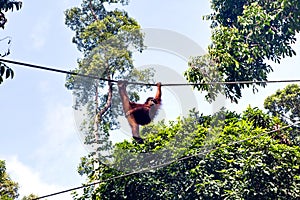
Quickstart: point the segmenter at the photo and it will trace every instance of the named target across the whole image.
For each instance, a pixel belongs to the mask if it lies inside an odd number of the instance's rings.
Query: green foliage
[[[299,121],[300,119],[300,110],[299,106],[300,102],[300,89],[299,85],[295,84],[292,84],[285,87],[285,88],[281,90],[277,90],[276,93],[266,98],[264,105],[265,108],[268,109],[269,113],[280,118],[286,122],[286,118],[292,121],[293,122]]]
[[[249,107],[241,114],[223,110],[214,116],[206,116],[192,110],[189,116],[169,122],[163,121],[155,125],[151,124],[142,128],[141,133],[146,140],[144,144],[126,141],[117,144],[112,148],[111,163],[104,163],[98,151],[82,158],[78,171],[87,177],[88,183],[99,180],[104,182],[93,186],[85,187],[81,195],[74,193],[74,198],[79,200],[88,199],[300,199],[300,179],[299,175],[300,159],[300,148],[296,143],[283,142],[282,138],[293,140],[290,133],[293,129],[275,131],[273,126],[278,124],[283,126],[286,122],[276,117],[272,117],[257,108]],[[212,7],[215,12],[205,18],[212,20],[213,36],[208,55],[191,58],[190,67],[185,74],[189,81],[200,83],[220,81],[265,80],[272,69],[265,61],[269,59],[279,63],[284,56],[291,56],[295,54],[290,45],[295,42],[295,35],[299,30],[299,3],[288,0],[266,1],[252,1],[212,0]],[[103,3],[129,3],[125,1],[93,1],[83,0],[82,6],[66,10],[66,24],[76,33],[73,41],[84,55],[83,59],[79,60],[76,72],[91,74],[110,79],[148,80],[147,72],[138,72],[133,68],[131,47],[138,51],[142,51],[144,47],[139,25],[134,19],[130,18],[126,12],[121,10],[107,11]],[[65,87],[72,90],[77,98],[75,108],[79,109],[87,106],[88,116],[85,122],[86,127],[86,144],[105,143],[108,137],[103,137],[95,141],[94,115],[107,105],[110,93],[102,92],[107,89],[105,82],[69,76]],[[208,91],[207,98],[210,100],[215,98],[218,92],[222,92],[233,101],[237,102],[242,95],[242,89],[251,85],[231,84],[233,85],[198,85],[196,89]],[[110,107],[101,118],[101,123],[97,123],[101,132],[108,133],[119,126],[114,119],[123,112],[119,105]],[[131,88],[131,98],[139,98]],[[251,84],[255,92],[257,86]],[[104,145],[103,149],[109,149]]]
[[[142,132],[145,138],[145,144],[130,143],[125,141],[116,145],[114,157],[115,165],[104,165],[91,156],[83,159],[79,169],[81,175],[87,175],[89,181],[104,180],[122,175],[131,170],[136,171],[143,170],[143,173],[134,173],[130,175],[103,182],[96,186],[85,188],[83,195],[75,195],[75,199],[300,199],[300,179],[299,175],[300,159],[300,146],[283,144],[267,132],[273,129],[273,124],[278,122],[258,109],[249,107],[241,115],[223,110],[218,115],[210,116],[205,116],[195,112],[191,112],[190,116],[168,123],[162,122],[156,125],[150,125],[145,127]]]
[[[96,0],[92,1],[88,0],[83,0],[81,7],[76,7],[69,9],[65,11],[65,22],[68,27],[75,32],[75,36],[72,41],[77,45],[78,49],[86,54],[88,54],[103,43],[107,43],[110,38],[124,32],[131,36],[132,38],[128,38],[120,43],[114,44],[112,40],[110,45],[116,45],[120,48],[127,48],[124,45],[129,43],[139,50],[141,51],[143,48],[143,40],[139,25],[133,18],[129,17],[126,11],[116,9],[112,11],[107,11],[103,3],[121,3],[125,5],[129,2],[128,1],[122,0],[106,0],[102,1]],[[131,34],[135,34],[137,35],[130,35]],[[133,39],[134,38],[132,36],[137,37]]]
[[[7,12],[9,10],[13,11],[14,7],[18,10],[21,9],[22,5],[22,2],[21,1],[9,0],[2,0],[0,3],[0,10]]]
[[[4,25],[6,24],[7,20],[5,16],[2,11],[6,12],[9,10],[13,11],[14,7],[18,10],[21,9],[22,5],[22,3],[21,1],[9,0],[2,0],[0,3],[0,28],[3,28],[4,30]],[[4,63],[0,62],[0,84],[3,82],[4,78],[6,79],[10,77],[13,78],[14,74],[11,68],[10,68]],[[4,55],[0,54],[1,58],[2,57],[9,55],[10,51],[8,48],[8,51],[3,54]],[[10,44],[10,39],[9,42]]]
[[[7,21],[7,20],[5,16],[2,12],[2,11],[7,12],[9,10],[13,11],[14,7],[17,9],[15,10],[17,10],[21,9],[22,5],[22,2],[21,1],[9,0],[2,0],[0,3],[0,27],[4,29],[4,26]]]
[[[243,119],[250,121],[251,121],[252,125],[255,127],[267,128],[272,126],[273,124],[272,120],[269,115],[266,114],[261,110],[257,108],[252,108],[249,106],[246,111],[243,112]]]
[[[279,63],[281,59],[287,56],[291,57],[296,54],[291,45],[295,43],[296,39],[296,33],[298,33],[300,28],[300,3],[292,0],[261,1],[247,0],[241,0],[237,1],[229,0],[212,0],[212,9],[215,11],[210,15],[204,17],[208,20],[212,20],[212,43],[208,48],[208,55],[205,55],[205,63],[202,62],[203,58],[201,56],[192,59],[190,63],[191,67],[186,71],[185,76],[190,82],[197,83],[207,82],[207,79],[231,82],[238,81],[266,81],[268,74],[272,71],[272,67],[265,60],[270,60]],[[197,90],[207,91],[209,100],[214,98],[218,92],[222,92],[233,101],[237,102],[242,95],[242,89],[245,87],[252,87],[253,92],[257,91],[257,85],[261,86],[265,86],[264,82],[255,84],[231,84],[219,86],[215,89],[205,86],[196,86]]]
[[[25,196],[21,199],[24,200],[31,200],[36,199],[39,197],[37,195],[31,194],[27,196]]]
[[[17,183],[12,181],[8,174],[7,175],[6,170],[5,161],[0,160],[0,199],[3,200],[12,200],[18,197],[19,196],[18,191],[18,185]]]
[[[81,6],[72,8],[65,11],[65,22],[68,27],[76,33],[73,40],[79,50],[83,53],[84,57],[78,61],[78,66],[74,71],[82,74],[93,75],[107,80],[122,80],[148,82],[151,80],[153,73],[150,69],[139,71],[134,68],[132,57],[134,51],[140,52],[144,49],[143,38],[139,25],[134,19],[130,17],[126,11],[117,9],[110,11],[106,10],[104,3],[121,3],[125,6],[129,1],[106,0],[102,1],[96,0],[92,1],[88,0],[83,0]],[[99,80],[73,76],[67,76],[66,87],[71,90],[76,98],[75,109],[86,109],[87,114],[81,130],[86,136],[85,144],[95,144],[99,146],[96,151],[109,150],[111,145],[109,141],[109,131],[120,128],[117,120],[118,115],[123,115],[122,105],[118,94],[113,94],[117,89],[116,85]],[[141,87],[129,85],[128,88],[129,94],[132,100],[136,100],[140,97],[136,94],[144,88]]]
[[[0,85],[3,81],[3,77],[4,78],[6,79],[10,77],[11,78],[15,77],[14,76],[14,73],[12,69],[8,67],[5,63],[0,62]]]
[[[280,90],[277,90],[276,93],[270,96],[265,99],[264,106],[268,111],[273,116],[277,117],[282,121],[288,124],[297,123],[299,123],[300,117],[300,111],[299,107],[300,101],[300,89],[299,85],[295,84],[291,84]],[[293,142],[296,146],[296,144],[300,145],[300,136],[299,125],[293,127],[293,131],[290,132],[290,137],[293,138]]]

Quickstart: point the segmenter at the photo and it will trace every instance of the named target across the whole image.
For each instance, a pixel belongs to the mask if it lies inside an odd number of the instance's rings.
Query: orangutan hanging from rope
[[[145,102],[144,104],[140,104],[133,102],[130,101],[126,90],[127,82],[128,81],[118,81],[119,94],[120,94],[124,112],[130,126],[132,130],[132,135],[135,140],[140,144],[144,143],[143,139],[140,137],[139,132],[139,125],[145,125],[150,123],[156,115],[161,105],[161,84],[160,82],[156,84],[157,86],[157,91],[155,97],[148,97]]]

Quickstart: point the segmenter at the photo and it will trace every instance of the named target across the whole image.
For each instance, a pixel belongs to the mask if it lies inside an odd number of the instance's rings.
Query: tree
[[[272,116],[278,117],[280,120],[288,124],[299,123],[300,117],[300,111],[299,107],[300,99],[300,89],[299,85],[295,84],[290,84],[292,85],[287,85],[284,89],[278,90],[277,89],[276,93],[270,96],[265,99],[264,106]],[[295,145],[300,143],[300,133],[299,129],[300,127],[299,125],[297,126],[293,126],[293,131],[290,132],[290,137],[294,140],[292,140]]]
[[[276,133],[269,132],[277,121],[258,109],[249,107],[246,111],[240,114],[223,110],[220,114],[225,117],[220,120],[220,115],[210,116],[199,115],[199,113],[193,112],[189,116],[167,124],[162,123],[150,126],[154,133],[146,136],[146,143],[142,145],[125,141],[115,146],[115,166],[109,166],[101,164],[95,159],[83,159],[79,169],[80,174],[87,176],[89,181],[104,180],[101,184],[85,188],[83,195],[75,195],[74,199],[276,199],[300,199],[300,178],[299,174],[300,160],[300,146],[281,143],[281,140],[275,138]],[[175,137],[184,137],[176,141],[187,142],[188,146],[183,145],[173,151],[173,162],[158,163],[154,156],[141,160],[143,154],[150,152],[154,153],[175,146],[171,144]],[[117,170],[117,165],[128,166],[140,165],[141,170],[146,164],[149,168],[140,173],[135,173],[114,179],[113,177],[123,175],[127,172]],[[287,136],[290,129],[286,129],[281,131]],[[217,120],[220,126],[215,126]],[[176,160],[178,154],[182,156]],[[125,152],[131,152],[132,156]],[[166,156],[159,159],[167,159]],[[90,166],[99,167],[95,169]]]
[[[16,182],[12,181],[8,174],[7,175],[6,170],[5,161],[0,160],[0,199],[3,200],[11,200],[16,198],[19,196],[18,191],[18,185]]]
[[[24,200],[31,200],[36,199],[39,197],[37,195],[31,194],[27,196],[25,196],[21,199]]]
[[[192,83],[203,83],[213,81],[224,81],[228,82],[245,81],[266,81],[269,73],[273,70],[271,65],[265,61],[270,60],[280,64],[281,59],[287,56],[291,57],[296,54],[291,45],[295,43],[296,39],[296,34],[300,29],[300,2],[291,0],[278,0],[272,1],[264,0],[260,1],[250,0],[213,0],[212,5],[213,13],[204,17],[206,19],[212,21],[212,42],[208,49],[208,54],[192,58],[190,62],[190,67],[185,73],[186,79]],[[208,92],[207,99],[214,99],[217,94],[221,92],[225,93],[226,97],[236,103],[242,96],[242,89],[245,87],[252,87],[253,92],[257,91],[259,86],[266,87],[265,83],[260,82],[255,84],[231,84],[211,86],[203,85],[194,86],[199,90]]]
[[[78,170],[79,174],[87,176],[88,183],[95,181],[104,181],[99,184],[85,187],[82,194],[74,193],[74,199],[236,199],[300,199],[299,183],[300,149],[296,144],[283,142],[273,128],[276,123],[285,124],[277,118],[270,116],[258,109],[249,107],[244,113],[240,114],[223,110],[218,115],[206,116],[193,110],[189,116],[169,122],[164,121],[147,126],[141,130],[146,142],[142,145],[125,141],[112,146],[107,142],[109,131],[119,127],[114,119],[122,112],[120,107],[112,108],[112,103],[117,96],[112,95],[114,85],[108,82],[72,76],[68,76],[66,86],[73,91],[76,98],[75,109],[87,108],[89,117],[85,120],[87,140],[88,144],[102,144],[101,150],[110,149],[112,153],[110,158],[113,162],[109,165],[93,153],[82,158]],[[214,32],[213,42],[208,55],[194,58],[190,63],[191,69],[185,73],[188,79],[195,82],[207,80],[214,81],[227,80],[264,80],[272,68],[263,62],[269,57],[279,63],[282,55],[289,55],[285,51],[293,40],[294,34],[279,35],[285,31],[284,27],[292,25],[279,18],[280,14],[290,20],[294,19],[288,14],[287,1],[283,1],[283,6],[269,1],[252,2],[244,1],[240,9],[241,2],[225,1],[212,1],[218,11],[212,15]],[[134,71],[128,43],[140,50],[144,49],[138,23],[124,11],[117,10],[107,11],[102,3],[129,3],[125,1],[92,1],[84,0],[81,6],[66,11],[66,23],[75,33],[74,42],[85,57],[78,62],[78,67],[75,72],[97,75],[108,80],[118,79],[137,80],[132,78],[134,74],[146,81],[147,76]],[[209,92],[207,98],[214,98],[217,93],[225,88],[225,94],[234,101],[240,99],[242,84],[215,87],[204,85],[198,87]],[[274,40],[270,45],[269,38],[262,33],[265,22],[274,31],[269,33]],[[224,6],[232,11],[231,4],[236,6],[232,15],[227,11],[219,10]],[[289,129],[279,131],[281,136],[289,137]],[[132,98],[139,98],[133,92]],[[274,12],[264,12],[272,8]],[[294,24],[294,33],[298,25]],[[105,88],[109,92],[103,92]],[[201,65],[196,65],[199,61]]]
[[[6,12],[9,10],[13,11],[14,7],[17,9],[15,10],[17,10],[21,9],[22,5],[22,2],[21,1],[9,0],[2,0],[0,3],[0,27],[4,29],[5,23],[6,25],[7,20],[3,12],[3,11]]]
[[[0,3],[0,28],[3,28],[4,30],[4,27],[7,21],[7,19],[4,14],[3,11],[6,12],[9,10],[13,11],[14,7],[17,10],[21,9],[22,3],[21,1],[9,0],[2,0]],[[6,79],[10,77],[13,78],[14,75],[13,70],[4,63],[2,62],[0,62],[0,85],[3,81],[3,78],[7,78]],[[3,54],[0,54],[1,58],[10,54],[10,50],[8,48],[8,51]],[[10,39],[9,42],[7,43],[10,43]]]
[[[75,36],[73,40],[79,50],[83,52],[84,58],[78,61],[78,68],[72,71],[88,75],[96,75],[104,80],[99,80],[74,76],[68,76],[67,79],[66,87],[71,90],[76,98],[75,109],[87,108],[87,117],[82,125],[82,131],[86,134],[86,139],[85,143],[96,146],[97,152],[110,150],[111,144],[109,137],[109,131],[119,128],[119,124],[116,120],[118,115],[122,115],[122,109],[118,95],[113,95],[113,91],[117,89],[110,80],[118,79],[116,80],[124,79],[131,81],[139,81],[148,82],[152,74],[150,70],[139,71],[134,68],[132,59],[132,55],[134,50],[141,52],[144,48],[143,41],[143,35],[137,22],[133,18],[129,17],[127,11],[116,9],[111,11],[107,11],[104,4],[107,3],[121,3],[126,6],[129,2],[125,0],[83,0],[81,6],[68,9],[65,13],[66,18],[65,22],[68,27],[75,32]],[[130,86],[130,95],[134,101],[139,99],[135,89],[141,89],[141,87],[136,87]]]
[[[285,87],[285,88],[281,90],[277,90],[276,93],[266,98],[264,105],[265,108],[268,109],[269,113],[280,118],[281,120],[286,121],[290,121],[294,123],[300,120],[300,110],[299,106],[300,102],[300,89],[299,85],[295,84],[292,84]]]

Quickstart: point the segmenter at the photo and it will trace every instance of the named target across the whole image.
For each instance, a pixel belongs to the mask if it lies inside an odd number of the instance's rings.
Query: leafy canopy
[[[241,114],[222,110],[221,115],[205,116],[193,111],[190,116],[167,124],[163,122],[151,126],[152,134],[146,135],[145,144],[141,145],[125,141],[115,146],[115,166],[102,165],[97,158],[89,157],[84,157],[79,168],[79,174],[87,176],[89,181],[104,180],[124,174],[133,166],[140,169],[146,169],[143,173],[134,174],[102,183],[85,189],[82,195],[75,194],[74,199],[272,199],[276,198],[283,199],[295,199],[300,198],[300,178],[299,174],[300,160],[300,147],[292,143],[284,143],[279,137],[288,137],[290,129],[281,130],[281,134],[269,132],[278,121],[256,108],[249,107]],[[164,149],[177,148],[172,142],[177,136],[182,145],[170,154],[160,154],[159,160],[166,162],[159,163],[155,156],[142,156],[148,153],[154,154]],[[179,154],[179,161],[174,161]],[[169,157],[172,157],[174,162],[170,162]],[[117,170],[122,165],[122,171]]]
[[[270,114],[275,117],[277,117],[282,121],[288,124],[300,123],[299,122],[300,118],[300,112],[299,108],[300,100],[300,88],[298,84],[290,84],[292,85],[287,85],[285,88],[277,90],[275,94],[271,95],[265,99],[264,104],[265,109],[267,109],[269,114]],[[295,143],[296,144],[300,145],[300,132],[299,128],[300,128],[299,124],[298,125],[293,127],[293,131],[291,131],[290,135]]]
[[[3,11],[6,12],[9,10],[13,11],[14,7],[17,10],[21,9],[22,5],[22,3],[21,1],[9,0],[2,0],[0,3],[0,28],[3,28],[4,30],[4,27],[7,21],[5,14],[4,15]],[[4,63],[0,62],[0,84],[3,82],[4,78],[6,79],[10,77],[12,78],[14,77],[14,73],[13,70]],[[10,50],[8,48],[8,51],[2,54],[1,52],[0,56],[2,57],[6,56],[10,54]],[[10,41],[10,39],[8,43],[12,42]]]
[[[81,175],[85,175],[89,182],[109,179],[139,169],[146,168],[145,172],[110,180],[85,188],[81,195],[74,193],[74,199],[275,199],[300,199],[300,179],[299,175],[300,159],[300,149],[290,136],[291,129],[274,131],[274,125],[286,125],[277,117],[272,117],[258,109],[249,107],[241,114],[222,110],[219,115],[205,116],[193,111],[188,117],[167,123],[163,121],[158,124],[146,126],[142,131],[146,143],[141,145],[125,141],[112,146],[113,165],[107,165],[93,154],[83,157],[78,170]],[[264,62],[269,59],[279,62],[283,56],[292,56],[294,53],[290,46],[295,40],[295,33],[299,30],[298,15],[298,3],[286,0],[278,1],[213,1],[212,6],[215,12],[206,18],[212,20],[213,40],[207,55],[192,59],[190,63],[191,67],[186,73],[187,78],[192,82],[220,80],[230,81],[243,80],[266,80],[268,73],[273,69]],[[125,30],[140,30],[133,20],[129,20],[127,13],[119,10],[107,11],[102,1],[84,1],[81,6],[66,11],[66,23],[75,33],[74,42],[84,54],[76,70],[82,73],[95,73],[105,77],[127,77],[133,69],[130,52],[126,42],[131,40],[118,40]],[[108,103],[110,92],[101,94],[97,88],[107,89],[105,83],[92,80],[79,81],[74,77],[68,77],[67,87],[73,90],[80,100],[77,105],[82,106],[88,104],[90,117],[86,123],[90,125],[86,133],[88,142],[95,142],[94,116]],[[241,96],[241,89],[245,86],[237,84],[217,87],[199,86],[198,89],[208,91],[208,98],[214,98],[217,93],[224,90],[226,95],[236,102]],[[120,112],[110,107],[101,118],[101,128],[107,132],[117,126],[112,119]],[[142,42],[131,43],[137,45],[137,50],[143,49]],[[143,41],[138,37],[134,37],[137,41]],[[99,99],[99,105],[95,99]]]
[[[143,42],[143,35],[140,29],[140,25],[132,18],[128,14],[125,10],[116,9],[112,10],[107,10],[105,5],[112,3],[121,3],[126,5],[129,1],[92,0],[83,0],[81,6],[72,8],[65,11],[65,22],[68,27],[76,33],[72,41],[77,45],[78,50],[83,53],[83,58],[78,60],[78,67],[72,71],[84,74],[93,75],[110,80],[121,80],[149,82],[153,74],[150,69],[139,71],[134,67],[132,57],[134,52],[140,52],[145,48]],[[75,110],[85,110],[86,116],[81,125],[81,131],[84,135],[86,144],[96,146],[95,152],[110,150],[111,145],[109,138],[109,132],[119,128],[119,122],[116,120],[119,115],[123,115],[122,107],[119,95],[112,93],[117,90],[116,86],[110,82],[73,76],[67,76],[66,87],[73,91],[75,99]],[[137,92],[143,89],[140,87],[129,86],[128,90],[132,100],[139,100]]]
[[[225,81],[229,82],[240,81],[266,81],[269,73],[274,69],[265,61],[270,60],[280,64],[281,59],[287,56],[291,57],[296,54],[292,47],[296,40],[296,34],[300,29],[300,2],[292,0],[278,0],[272,1],[264,0],[260,1],[248,0],[212,0],[212,5],[213,13],[204,17],[212,22],[211,26],[212,30],[212,42],[208,49],[208,55],[195,57],[190,60],[190,67],[185,73],[186,79],[193,83],[201,83],[211,81]],[[207,99],[211,100],[220,92],[224,93],[227,97],[236,103],[242,96],[242,88],[251,86],[254,92],[258,90],[257,86],[267,86],[263,83],[255,84],[234,84],[211,87],[204,85],[199,85],[195,87],[201,91],[208,91]]]
[[[300,88],[298,84],[290,84],[292,85],[287,85],[284,89],[278,90],[277,89],[276,93],[266,98],[264,104],[264,108],[268,109],[269,113],[280,118],[284,121],[290,121],[294,123],[300,120],[300,107],[299,109],[300,101]]]
[[[18,191],[18,185],[16,182],[12,181],[6,171],[5,161],[1,160],[0,161],[0,199],[3,200],[11,200],[15,199],[19,196]]]

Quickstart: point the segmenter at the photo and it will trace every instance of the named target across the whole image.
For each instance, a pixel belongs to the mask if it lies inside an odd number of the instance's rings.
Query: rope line
[[[48,197],[57,195],[76,190],[106,182],[122,178],[136,174],[145,172],[151,170],[166,166],[176,162],[182,161],[190,158],[203,155],[215,150],[225,147],[224,146],[220,146],[215,148],[203,151],[197,154],[195,154],[181,158],[161,164],[129,173],[98,181],[65,190],[58,192],[35,198],[35,200],[42,199]],[[73,72],[54,68],[46,67],[39,65],[32,64],[0,58],[0,62],[4,62],[8,63],[27,67],[31,68],[44,70],[49,71],[71,75],[79,76],[104,81],[117,83],[119,81],[104,78],[94,75],[90,75]],[[170,83],[166,84],[162,84],[162,86],[186,86],[193,85],[191,86],[204,85],[217,85],[248,84],[271,83],[287,83],[300,82],[300,79],[294,80],[288,80],[254,81],[235,81],[229,82],[219,81],[215,82],[197,83],[176,83],[174,84]],[[283,127],[279,129],[266,132],[260,134],[246,139],[237,141],[227,144],[229,146],[237,144],[242,143],[249,140],[260,137],[263,135],[273,133],[291,127],[296,126],[299,122]],[[143,85],[152,86],[156,86],[156,84],[145,83],[137,82],[128,82],[128,84]]]
[[[162,86],[189,86],[208,85],[223,85],[244,84],[259,84],[266,83],[264,84],[271,83],[291,83],[300,82],[300,79],[296,79],[292,80],[288,80],[278,80],[258,81],[231,81],[227,82],[223,81],[210,82],[202,83],[172,83],[162,84]],[[94,75],[90,75],[63,70],[54,68],[46,67],[39,65],[31,64],[18,61],[16,61],[0,58],[0,62],[4,62],[8,63],[27,67],[32,68],[61,73],[78,76],[90,78],[104,81],[117,83],[119,81],[104,78]],[[133,82],[128,82],[128,84],[140,85],[151,86],[156,86],[156,84],[149,83]]]
[[[32,200],[37,200],[52,196],[53,196],[73,191],[87,187],[93,186],[101,183],[110,181],[115,180],[126,177],[136,174],[141,173],[159,168],[169,165],[173,163],[189,159],[190,158],[200,156],[211,152],[212,151],[220,149],[226,147],[224,146],[218,146],[218,147],[202,151],[202,152],[181,158],[161,164],[153,166],[148,168],[144,168],[140,170],[129,173],[128,173],[103,180],[98,181],[87,184],[85,184],[81,186],[76,187],[61,191],[43,196],[34,199]],[[243,143],[243,142],[257,138],[267,134],[270,134],[276,132],[295,126],[297,126],[300,122],[297,122],[290,125],[285,126],[278,129],[266,132],[264,132],[255,136],[233,142],[226,145],[227,147],[230,146],[237,144]]]
[[[117,83],[119,81],[100,77],[95,75],[90,75],[69,71],[53,68],[28,63],[16,61],[0,58],[0,62],[4,62],[17,65],[23,66],[31,68],[44,70],[49,71],[71,75],[79,76],[93,79],[100,80],[104,81]],[[143,83],[139,82],[128,82],[128,84],[142,85],[151,86],[156,86],[156,84]]]

